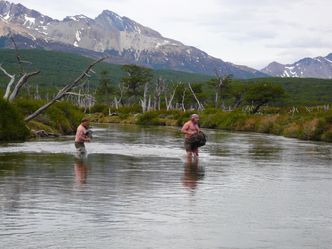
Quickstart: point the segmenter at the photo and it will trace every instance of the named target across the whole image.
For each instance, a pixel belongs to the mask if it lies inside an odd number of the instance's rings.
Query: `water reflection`
[[[282,153],[282,148],[277,145],[279,144],[272,144],[261,142],[255,142],[257,143],[253,143],[249,148],[248,153],[249,151],[249,156],[253,159],[262,159],[266,160],[275,159],[279,158],[281,153]]]
[[[209,142],[202,150],[199,161],[194,160],[185,162],[182,148],[182,138],[175,129],[111,125],[96,129],[93,143],[87,144],[88,158],[84,160],[75,160],[72,139],[48,141],[32,141],[0,147],[0,248],[93,248],[97,249],[110,248],[126,249],[137,248],[167,248],[170,244],[182,249],[209,248],[247,248],[330,248],[332,243],[331,191],[332,187],[331,144],[302,141],[258,134],[228,133],[208,130]]]
[[[74,166],[75,176],[75,180],[76,184],[81,185],[83,185],[87,183],[87,175],[88,171],[87,162],[85,159],[76,159],[75,162]]]
[[[187,158],[187,159],[184,165],[184,173],[182,181],[184,186],[192,190],[196,189],[199,182],[199,181],[203,180],[203,179],[205,175],[205,171],[204,167],[200,166],[199,163],[199,159],[197,158],[198,159]]]

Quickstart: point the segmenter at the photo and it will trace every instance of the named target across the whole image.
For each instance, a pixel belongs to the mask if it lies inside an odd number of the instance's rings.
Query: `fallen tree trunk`
[[[88,66],[81,74],[81,75],[72,82],[67,84],[63,89],[61,89],[53,99],[41,107],[33,113],[25,118],[26,123],[35,118],[46,110],[52,105],[61,99],[65,96],[72,93],[69,92],[76,86],[79,85],[80,81],[85,78],[90,76],[89,74],[92,68],[97,64],[101,62],[107,58],[106,56],[95,61]]]

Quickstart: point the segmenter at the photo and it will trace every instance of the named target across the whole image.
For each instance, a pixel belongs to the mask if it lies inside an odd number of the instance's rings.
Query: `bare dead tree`
[[[125,93],[128,88],[126,87],[125,86],[123,82],[119,83],[119,91],[120,95],[118,100],[117,96],[114,97],[114,102],[113,100],[115,108],[118,109],[120,105],[123,105],[123,97]]]
[[[7,85],[5,93],[3,97],[4,99],[9,101],[11,102],[18,96],[21,89],[25,84],[27,84],[29,79],[34,76],[40,73],[40,71],[36,71],[29,73],[23,73],[23,74],[16,83],[15,80],[15,75],[13,75],[9,74],[0,64],[0,69],[4,74],[10,78],[10,80],[8,84]]]
[[[39,92],[39,87],[40,86],[36,85],[34,95],[34,99],[37,100],[41,99]]]
[[[166,107],[166,110],[170,110],[172,106],[172,103],[174,99],[177,89],[179,84],[171,84],[173,85],[168,85],[168,91],[165,90],[164,95]],[[169,93],[169,97],[168,95]]]
[[[188,86],[196,101],[198,106],[198,110],[203,110],[205,109],[203,105],[202,103],[201,105],[201,103],[197,97],[193,89],[192,88],[191,84],[189,83],[188,82]]]
[[[141,105],[143,113],[147,111],[148,108],[147,103],[147,99],[148,87],[149,83],[147,81],[144,86],[143,99],[140,100]]]
[[[6,76],[10,78],[10,80],[7,85],[5,93],[3,97],[4,99],[9,101],[12,102],[18,95],[22,87],[25,86],[30,78],[40,73],[40,71],[38,70],[31,72],[25,72],[23,64],[32,64],[31,62],[24,60],[23,61],[21,56],[20,56],[18,48],[15,41],[13,37],[11,37],[15,50],[16,54],[16,58],[18,62],[20,69],[19,77],[17,81],[16,80],[16,75],[13,75],[9,74],[0,64],[0,69]]]
[[[227,82],[231,79],[232,75],[226,73],[226,70],[219,69],[215,69],[216,80],[217,80],[215,83],[215,108],[218,108],[219,104],[219,98],[221,97],[221,102],[222,100],[221,106],[224,111],[225,108],[225,103],[224,98],[222,94],[222,92],[226,86]],[[220,94],[221,96],[219,96]]]
[[[11,102],[18,96],[21,89],[27,83],[29,79],[30,78],[40,73],[40,71],[33,71],[35,72],[28,73],[24,73],[20,79],[19,79],[10,95],[8,99]]]
[[[97,64],[101,62],[107,58],[108,57],[104,57],[97,60],[92,63],[82,72],[80,76],[77,77],[74,81],[69,83],[56,94],[54,98],[44,105],[40,107],[40,108],[30,115],[25,118],[26,123],[27,122],[35,118],[46,110],[52,105],[64,97],[70,94],[72,89],[79,85],[81,81],[87,77],[90,77],[91,69]]]
[[[150,111],[152,109],[151,102],[151,95],[149,95],[147,109],[147,111]]]
[[[165,81],[161,78],[163,77],[159,77],[156,82],[155,85],[154,102],[154,109],[156,109],[160,110],[161,108],[161,96],[162,94],[165,90]]]
[[[182,99],[181,106],[183,111],[185,112],[186,111],[185,106],[185,102],[184,104],[185,100],[186,94],[187,89],[185,88],[182,93]]]
[[[15,81],[15,76],[14,74],[12,75],[7,72],[2,66],[0,63],[0,69],[4,74],[10,78],[10,80],[7,85],[5,93],[3,97],[3,98],[7,100],[11,92],[11,89]]]
[[[76,105],[82,108],[84,108],[84,112],[85,112],[93,106],[96,101],[94,97],[91,94],[87,93],[81,93],[81,91],[80,89],[78,93],[74,92],[68,92],[65,94],[67,97],[71,97],[71,100],[75,102]]]
[[[16,58],[18,62],[20,69],[20,74],[22,75],[24,73],[23,60],[22,62],[21,57],[17,46],[15,41],[13,37],[11,36],[10,38],[14,46],[14,47],[16,54]]]

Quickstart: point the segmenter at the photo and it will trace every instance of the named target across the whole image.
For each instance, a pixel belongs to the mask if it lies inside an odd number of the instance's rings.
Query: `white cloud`
[[[328,0],[216,0],[127,0],[96,0],[92,1],[74,0],[59,0],[45,4],[43,0],[13,0],[55,18],[61,19],[68,15],[84,14],[90,17],[96,17],[103,9],[108,9],[130,18],[144,25],[157,30],[165,36],[178,40],[186,44],[198,47],[213,56],[218,57],[224,60],[259,68],[275,60],[284,63],[290,63],[302,57],[324,55],[332,52],[332,35],[331,30],[332,16],[329,12],[332,8],[332,1]]]

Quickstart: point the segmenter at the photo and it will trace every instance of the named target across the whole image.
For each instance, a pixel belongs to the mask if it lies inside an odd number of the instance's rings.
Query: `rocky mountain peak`
[[[261,71],[272,76],[281,77],[300,77],[307,78],[305,77],[320,78],[332,78],[332,58],[330,59],[328,58],[332,57],[332,53],[325,57],[320,56],[312,58],[306,57],[292,64],[288,64],[284,65],[279,63],[271,63]]]
[[[125,31],[126,29],[126,24],[121,16],[113,12],[108,10],[104,10],[102,13],[95,18],[95,21],[99,23],[103,26],[110,27],[115,27],[120,31]]]
[[[282,64],[278,62],[274,61],[270,63],[269,66],[282,66]]]
[[[7,23],[12,23],[17,24],[24,27],[28,29],[39,29],[43,30],[49,23],[53,21],[53,19],[40,13],[40,12],[33,10],[27,8],[21,4],[14,4],[7,1],[4,1],[0,0],[0,20],[2,20]]]
[[[68,16],[63,19],[63,21],[73,21],[77,22],[80,21],[84,21],[88,22],[94,20],[84,15],[76,15],[74,16]]]
[[[332,53],[328,54],[325,58],[331,61],[332,61]]]
[[[82,54],[91,57],[110,56],[110,62],[120,64],[136,64],[161,69],[168,69],[207,74],[214,74],[216,68],[224,68],[226,73],[232,74],[236,77],[240,78],[261,77],[266,75],[258,71],[244,66],[238,66],[213,57],[202,51],[194,47],[184,45],[180,42],[164,37],[158,32],[152,29],[142,25],[127,17],[123,17],[109,10],[105,10],[94,19],[81,15],[68,16],[61,21],[53,19],[38,12],[27,8],[20,4],[13,4],[4,0],[0,0],[0,36],[2,47],[10,47],[9,35],[15,35],[15,39],[18,45],[23,48],[42,48]]]

